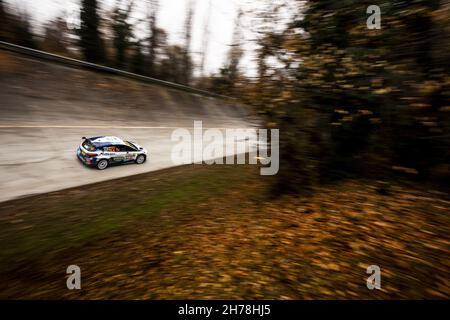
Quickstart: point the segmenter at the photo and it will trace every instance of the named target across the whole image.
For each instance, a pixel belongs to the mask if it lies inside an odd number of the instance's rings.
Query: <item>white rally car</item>
[[[134,142],[126,141],[114,136],[100,136],[88,138],[82,137],[83,141],[79,146],[77,150],[77,156],[86,165],[98,168],[100,170],[106,169],[110,165],[134,162],[138,164],[142,164],[146,161],[147,155],[147,150],[141,146]]]

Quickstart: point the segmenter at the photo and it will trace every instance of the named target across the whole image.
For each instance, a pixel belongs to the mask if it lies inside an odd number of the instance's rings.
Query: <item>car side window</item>
[[[128,146],[124,145],[120,145],[120,147],[119,145],[120,151],[125,152],[130,152],[135,151],[134,149]]]
[[[119,151],[117,147],[115,146],[106,146],[108,147],[104,147],[104,151],[107,152],[117,152]]]

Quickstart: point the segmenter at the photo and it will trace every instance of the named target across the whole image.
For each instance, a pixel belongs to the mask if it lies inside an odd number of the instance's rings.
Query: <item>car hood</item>
[[[142,148],[143,149],[138,151],[144,151],[146,154],[147,150],[147,149],[139,144],[135,142],[133,142],[129,141],[139,149],[140,149]]]

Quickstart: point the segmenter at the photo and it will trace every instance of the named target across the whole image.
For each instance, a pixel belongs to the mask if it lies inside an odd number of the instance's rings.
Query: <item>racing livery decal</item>
[[[87,138],[83,137],[84,141],[79,146],[77,150],[77,156],[85,165],[94,166],[101,170],[105,169],[111,164],[136,162],[137,164],[141,164],[145,162],[147,157],[147,150],[136,143],[124,140],[114,136],[97,136],[99,137]]]

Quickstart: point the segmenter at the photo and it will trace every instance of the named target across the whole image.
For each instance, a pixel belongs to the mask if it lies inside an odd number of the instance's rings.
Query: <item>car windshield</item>
[[[125,144],[133,149],[138,150],[138,149],[135,145],[128,141],[124,141]]]
[[[96,149],[96,147],[91,143],[92,142],[86,139],[83,143],[84,144],[82,144],[85,149],[89,151],[95,151]]]

